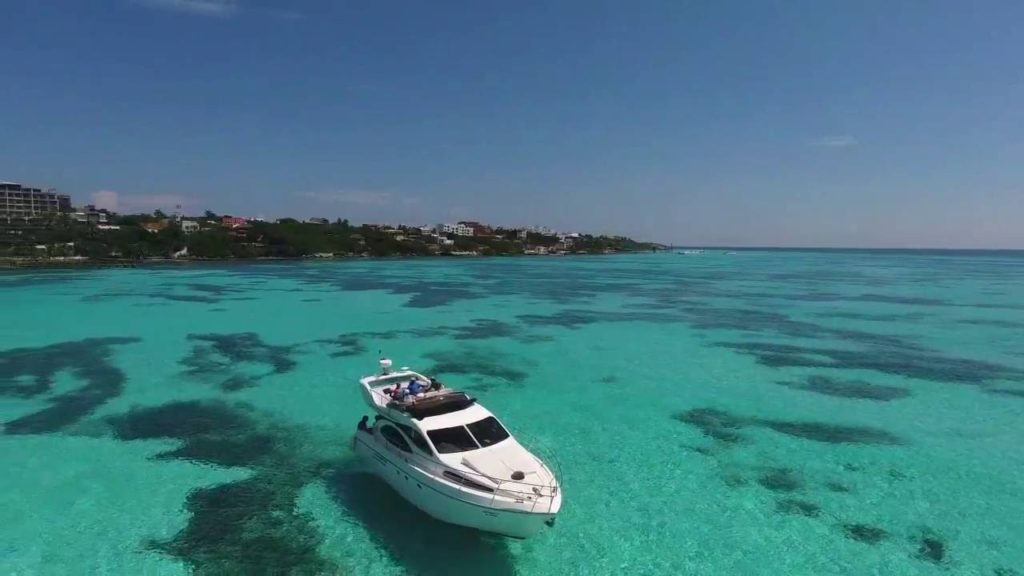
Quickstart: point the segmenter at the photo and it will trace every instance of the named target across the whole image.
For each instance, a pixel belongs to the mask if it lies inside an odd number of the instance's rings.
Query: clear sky
[[[462,219],[626,234],[645,239],[693,245],[1024,247],[1024,2],[908,1],[557,1],[119,0],[0,0],[0,179],[60,189],[81,205],[93,198],[124,211],[163,208],[254,216],[345,217],[358,222],[435,222]]]

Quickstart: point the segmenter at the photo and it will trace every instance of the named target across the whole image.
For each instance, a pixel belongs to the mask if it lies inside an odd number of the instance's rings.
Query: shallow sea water
[[[0,273],[0,453],[7,469],[0,476],[0,574],[744,574],[937,574],[1024,576],[1024,254],[1007,252],[746,251],[685,256],[672,253],[605,257],[404,260],[173,266],[160,268]],[[422,514],[364,471],[348,446],[363,409],[356,379],[375,370],[379,353],[475,393],[528,446],[549,457],[558,466],[566,500],[556,527],[528,541],[512,541],[438,523]]]

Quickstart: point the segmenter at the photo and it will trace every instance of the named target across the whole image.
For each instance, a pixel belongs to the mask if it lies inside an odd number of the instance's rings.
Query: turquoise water
[[[840,252],[755,251],[693,256],[670,254],[578,258],[444,259],[219,265],[0,274],[0,422],[4,474],[0,474],[0,573],[5,574],[880,574],[1024,575],[1024,255],[1016,253]],[[472,391],[526,443],[557,462],[567,501],[555,527],[528,541],[511,541],[441,524],[421,514],[360,468],[348,445],[363,409],[355,380],[376,368],[377,352]]]

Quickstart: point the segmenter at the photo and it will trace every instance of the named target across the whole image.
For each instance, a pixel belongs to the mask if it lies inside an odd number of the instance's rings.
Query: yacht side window
[[[431,449],[425,438],[415,429],[406,425],[399,425],[402,430],[415,446],[426,455],[432,455]]]
[[[439,453],[444,454],[461,452],[475,450],[480,447],[469,433],[464,426],[453,426],[455,427],[431,430],[427,431],[427,434]]]
[[[391,426],[381,426],[381,435],[390,443],[404,452],[411,452],[410,446],[406,440],[397,429]]]
[[[425,438],[414,430],[410,435],[410,438],[413,444],[424,453],[428,455],[432,454],[430,447]]]

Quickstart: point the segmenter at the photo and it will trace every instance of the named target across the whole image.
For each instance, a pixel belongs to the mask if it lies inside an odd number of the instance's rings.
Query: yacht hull
[[[375,435],[358,432],[353,440],[353,449],[369,466],[372,472],[382,479],[405,499],[422,511],[440,521],[513,538],[527,538],[554,524],[556,514],[543,512],[500,508],[486,505],[486,496],[475,502],[460,496],[459,491],[454,490],[411,466],[386,448],[377,443]]]

